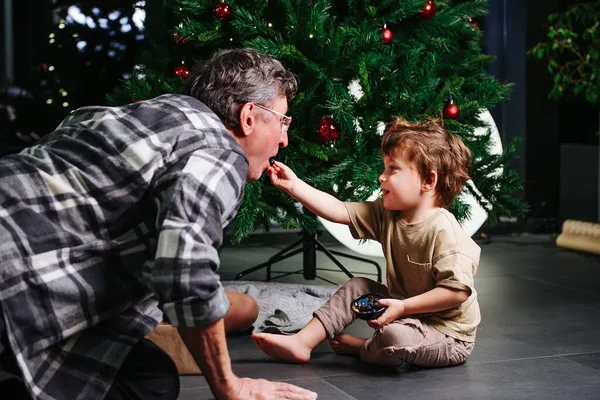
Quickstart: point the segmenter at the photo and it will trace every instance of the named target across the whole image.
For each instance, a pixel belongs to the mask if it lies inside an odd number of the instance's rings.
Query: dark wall
[[[0,0],[0,89],[5,83],[6,74],[5,67],[6,57],[5,53],[6,49],[5,50],[4,31],[5,22],[4,7],[4,0]]]
[[[514,87],[509,101],[498,105],[495,109],[491,110],[505,145],[512,142],[516,138],[521,138],[521,145],[518,157],[511,165],[521,177],[525,177],[526,171],[526,113],[527,109],[525,105],[527,84],[526,67],[526,6],[522,0],[489,0],[489,13],[484,22],[485,26],[484,51],[497,57],[489,71],[500,80],[514,83]]]
[[[559,212],[560,170],[559,109],[559,102],[549,100],[548,95],[552,87],[552,78],[547,69],[546,63],[528,57],[527,68],[527,79],[526,102],[527,111],[526,130],[527,134],[526,159],[526,171],[527,199],[531,207],[533,217],[558,217]],[[547,39],[548,14],[564,10],[563,0],[540,0],[528,2],[527,17],[527,31],[526,44],[527,48],[533,47],[536,43]]]
[[[32,78],[31,69],[33,69],[37,42],[39,44],[44,34],[44,29],[49,21],[45,21],[45,18],[49,18],[48,10],[50,1],[22,0],[13,0],[14,22],[14,45],[15,59],[14,63],[15,71],[15,85],[23,87],[30,87]]]
[[[598,146],[598,109],[581,98],[568,94],[558,101],[547,98],[552,88],[552,77],[547,71],[546,62],[527,56],[526,52],[537,43],[547,39],[548,15],[555,12],[563,12],[575,0],[490,0],[489,14],[485,19],[485,51],[498,57],[491,67],[491,72],[502,81],[509,81],[515,84],[509,101],[496,107],[492,112],[506,145],[513,137],[520,137],[522,142],[519,159],[512,164],[522,178],[525,189],[522,195],[532,209],[527,219],[533,221],[532,226],[552,220],[556,223],[565,217],[561,211],[561,196],[564,202],[569,193],[565,193],[566,187],[561,188],[561,151],[561,144]],[[585,168],[595,168],[592,164]]]
[[[46,11],[49,1],[23,0],[11,0],[12,15],[6,16],[4,11],[7,0],[0,0],[0,84],[4,84],[9,83],[18,86],[27,86],[31,76],[30,70],[33,64],[34,47],[34,43],[39,42],[39,37],[43,34],[42,29],[44,25],[43,16],[47,15]],[[14,67],[13,70],[14,75],[12,82],[7,82],[6,78],[5,61],[6,53],[4,32],[5,26],[5,18],[9,18],[12,24],[13,50],[12,58]]]

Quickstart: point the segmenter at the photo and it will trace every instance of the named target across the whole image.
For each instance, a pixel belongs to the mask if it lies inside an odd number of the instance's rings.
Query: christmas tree
[[[290,146],[280,152],[278,159],[290,166],[302,179],[342,200],[358,201],[367,199],[378,190],[378,178],[383,166],[380,151],[381,137],[386,125],[399,115],[409,120],[418,120],[428,117],[444,118],[446,128],[461,137],[474,154],[471,172],[472,180],[465,189],[485,207],[493,221],[498,215],[512,215],[524,212],[526,207],[514,194],[521,189],[519,176],[504,167],[514,156],[516,143],[509,144],[503,154],[490,154],[491,134],[475,135],[474,129],[485,125],[478,119],[479,113],[507,99],[511,85],[498,82],[485,70],[493,58],[482,53],[480,43],[481,33],[475,20],[487,12],[487,0],[455,1],[395,0],[313,0],[230,0],[226,3],[218,0],[181,0],[173,2],[147,2],[146,30],[148,50],[141,62],[145,67],[125,82],[110,101],[121,104],[179,90],[195,60],[209,57],[216,50],[227,48],[251,47],[277,58],[299,78],[299,92],[288,113],[294,117],[289,133]],[[245,198],[236,221],[234,240],[238,240],[261,225],[267,227],[274,221],[287,228],[300,227],[311,234],[320,229],[318,222],[299,207],[291,197],[270,185],[266,179],[247,184]],[[458,199],[451,208],[459,220],[469,216],[469,205]]]

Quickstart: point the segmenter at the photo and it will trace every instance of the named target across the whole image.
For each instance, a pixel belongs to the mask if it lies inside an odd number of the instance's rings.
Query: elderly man
[[[176,400],[180,384],[175,366],[167,354],[144,338],[164,317],[177,329],[218,399],[313,399],[317,394],[291,385],[237,377],[232,371],[225,338],[225,326],[230,304],[216,272],[219,262],[217,248],[221,245],[223,230],[233,219],[241,202],[245,182],[258,179],[269,164],[269,159],[288,144],[287,132],[292,118],[285,115],[298,87],[292,74],[276,60],[249,49],[219,51],[189,76],[183,95],[172,94],[120,107],[88,107],[77,110],[35,146],[0,160],[0,369],[0,391],[12,399],[29,398],[48,400],[147,399]],[[240,309],[233,311],[233,320],[240,318]]]

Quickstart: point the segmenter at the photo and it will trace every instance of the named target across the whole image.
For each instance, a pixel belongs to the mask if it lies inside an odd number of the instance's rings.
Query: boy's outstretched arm
[[[281,162],[276,161],[267,170],[268,175],[273,185],[285,191],[311,211],[317,215],[332,222],[349,225],[350,223],[348,212],[343,202],[328,194],[312,187],[297,177],[291,169]]]
[[[412,315],[442,311],[459,305],[468,299],[469,296],[466,290],[459,290],[438,286],[422,294],[402,300],[389,298],[380,300],[379,303],[388,307],[384,313],[378,318],[374,320],[368,321],[369,326],[376,329],[381,327],[398,319],[405,315]]]

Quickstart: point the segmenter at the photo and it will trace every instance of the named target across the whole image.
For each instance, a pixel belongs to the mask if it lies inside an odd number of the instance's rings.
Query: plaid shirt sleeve
[[[147,279],[157,296],[167,318],[173,326],[183,326],[187,327],[210,324],[224,317],[230,306],[216,271],[219,265],[219,258],[217,250],[222,241],[222,230],[233,218],[239,206],[243,190],[243,184],[248,166],[245,157],[235,152],[214,148],[199,150],[193,153],[180,173],[169,179],[167,193],[161,205],[157,228],[158,240],[155,263],[147,273]]]

